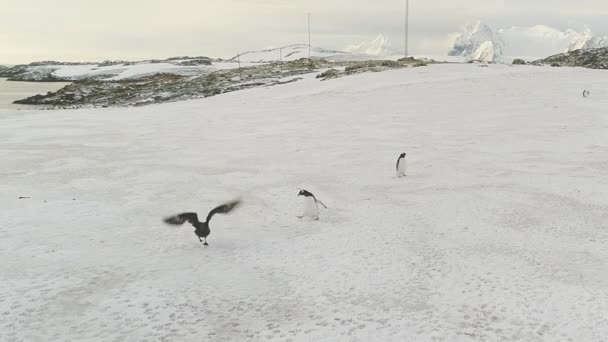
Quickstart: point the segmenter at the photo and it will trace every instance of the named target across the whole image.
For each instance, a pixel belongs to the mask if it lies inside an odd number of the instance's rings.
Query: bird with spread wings
[[[207,238],[210,233],[209,223],[212,217],[216,214],[228,214],[243,202],[239,199],[221,205],[211,210],[208,214],[205,222],[199,221],[197,213],[193,212],[187,212],[168,217],[164,219],[165,223],[173,225],[181,225],[188,221],[195,229],[194,232],[202,244],[208,247]]]

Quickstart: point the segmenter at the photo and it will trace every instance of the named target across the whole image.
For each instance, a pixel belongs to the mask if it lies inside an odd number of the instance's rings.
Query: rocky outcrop
[[[17,73],[11,76],[8,76],[8,80],[11,81],[38,82],[64,82],[67,80],[54,76],[53,72],[58,69],[51,67],[40,67],[33,69],[24,69],[23,72]]]
[[[36,62],[24,65],[18,65],[10,68],[0,69],[0,77],[6,77],[13,81],[50,82],[60,81],[61,82],[67,82],[79,80],[100,80],[112,78],[117,76],[124,71],[128,71],[131,67],[136,65],[139,69],[144,64],[155,64],[164,63],[170,65],[179,66],[189,70],[184,72],[197,74],[209,72],[204,68],[197,69],[192,67],[203,66],[212,66],[212,60],[207,57],[199,56],[197,57],[175,57],[163,60],[148,60],[135,62],[119,61],[106,61],[99,63],[68,63],[52,61],[48,61]],[[149,73],[142,73],[129,76],[134,78],[148,76],[152,74],[171,73],[180,74],[180,68],[168,68],[165,66]],[[67,73],[61,72],[69,69]],[[154,68],[148,68],[147,69],[154,70]]]
[[[326,80],[346,76],[369,72],[379,72],[394,69],[417,67],[425,66],[429,63],[434,63],[434,61],[416,59],[412,57],[408,57],[406,58],[402,58],[396,61],[388,60],[383,60],[359,62],[342,63],[346,65],[344,69],[340,70],[333,68],[326,71],[316,76],[321,80]]]
[[[139,106],[157,103],[207,97],[253,87],[278,85],[297,80],[299,75],[313,72],[326,65],[322,63],[310,61],[295,61],[282,64],[276,63],[238,69],[221,70],[196,77],[189,77],[172,74],[158,74],[135,79],[129,79],[109,81],[97,81],[87,80],[77,81],[55,92],[34,96],[14,102],[19,104],[42,105],[52,108],[107,107],[124,106]]]
[[[157,103],[207,97],[248,88],[278,85],[298,81],[301,75],[326,70],[319,78],[326,79],[368,72],[373,72],[426,65],[423,61],[410,58],[397,61],[335,62],[304,59],[289,62],[264,64],[245,68],[221,70],[195,77],[191,77],[172,74],[158,74],[135,79],[111,80],[87,80],[77,81],[55,92],[34,96],[14,102],[19,104],[42,105],[53,108],[107,107],[124,106],[140,106]]]
[[[202,57],[176,57],[167,59],[166,61],[179,65],[186,66],[208,65],[212,65],[212,60],[208,57],[204,57],[200,56]]]
[[[533,62],[534,65],[549,65],[557,67],[582,67],[594,69],[608,69],[608,47],[602,47],[604,48],[592,49],[581,49],[565,53],[559,54]]]

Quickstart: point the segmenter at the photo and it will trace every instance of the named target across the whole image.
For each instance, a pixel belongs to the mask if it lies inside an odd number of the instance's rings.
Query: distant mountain
[[[558,67],[564,66],[569,67],[582,67],[594,69],[608,69],[608,47],[601,47],[603,48],[589,49],[580,49],[548,57],[544,59],[533,62],[533,64],[540,65],[550,65]]]
[[[308,58],[309,54],[309,46],[306,44],[296,44],[278,48],[274,48],[252,51],[247,51],[233,57],[228,61],[236,61],[254,63],[262,63],[282,61],[292,61],[304,58]],[[379,59],[377,55],[373,55],[364,53],[330,50],[312,46],[310,49],[310,57],[313,59],[321,59],[333,61],[355,61]]]
[[[569,46],[568,51],[572,51],[580,49],[593,49],[600,48],[608,46],[608,36],[595,36],[589,29],[584,31],[576,34],[572,40]]]
[[[393,56],[402,54],[403,52],[397,50],[391,47],[388,38],[381,34],[379,34],[372,40],[368,41],[364,41],[360,43],[356,44],[352,44],[345,48],[345,51],[352,54],[356,54],[374,56]]]
[[[504,44],[501,37],[495,33],[491,27],[479,21],[472,23],[468,23],[456,38],[451,49],[447,54],[451,56],[461,56],[471,60],[493,61],[502,55],[502,51]]]
[[[580,32],[570,29],[562,31],[543,25],[538,25],[530,27],[514,27],[496,30],[481,21],[477,21],[466,25],[456,37],[449,52],[449,56],[462,56],[469,60],[496,61],[505,61],[509,62],[514,58],[525,58],[531,60],[537,59],[563,52],[608,46],[608,36],[596,36],[589,30]]]

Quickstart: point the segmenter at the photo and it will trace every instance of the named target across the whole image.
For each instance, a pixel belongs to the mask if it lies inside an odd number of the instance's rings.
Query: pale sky
[[[312,45],[331,49],[342,49],[351,44],[372,39],[380,33],[389,38],[394,48],[402,49],[404,0],[162,0],[0,0],[0,63],[16,64],[40,60],[81,61],[99,61],[107,59],[124,59],[133,60],[188,55],[204,55],[212,57],[231,57],[239,52],[306,42],[306,12],[312,12]],[[561,29],[571,28],[580,29],[589,28],[599,34],[608,34],[608,0],[410,0],[411,13],[410,30],[410,51],[415,54],[446,54],[448,34],[459,30],[467,21],[481,19],[496,28],[542,24]]]

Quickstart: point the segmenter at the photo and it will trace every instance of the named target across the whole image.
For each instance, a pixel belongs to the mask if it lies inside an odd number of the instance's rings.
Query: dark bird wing
[[[169,224],[176,225],[180,225],[186,222],[188,222],[194,226],[195,224],[199,222],[198,218],[197,213],[182,213],[177,215],[169,217],[164,219],[164,222]]]
[[[218,214],[226,214],[228,213],[241,204],[241,200],[235,200],[230,202],[229,202],[219,206],[210,211],[207,217],[206,221],[209,222],[213,215]]]
[[[396,165],[396,172],[398,172],[399,162],[401,158],[400,156],[397,160]]]

